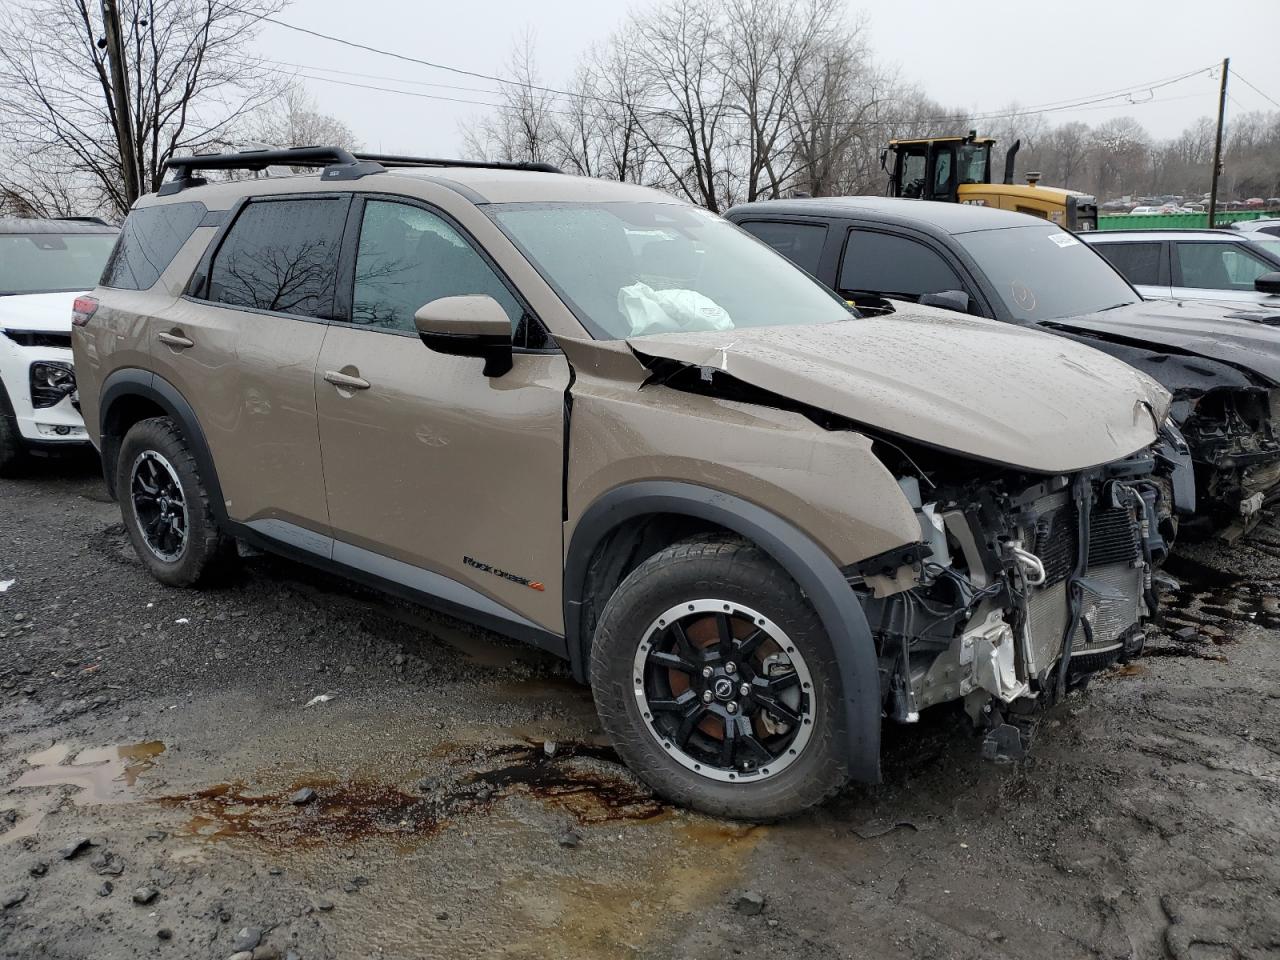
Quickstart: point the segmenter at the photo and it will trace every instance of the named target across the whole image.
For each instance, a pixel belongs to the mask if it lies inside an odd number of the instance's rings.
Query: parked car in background
[[[726,215],[863,309],[876,314],[902,312],[904,303],[926,303],[1019,325],[1048,329],[1092,345],[1149,373],[1174,394],[1173,418],[1189,446],[1197,476],[1198,514],[1183,531],[1198,536],[1214,531],[1234,537],[1258,521],[1264,499],[1280,482],[1280,329],[1234,315],[1234,311],[1209,304],[1175,306],[1163,301],[1144,301],[1121,276],[1075,236],[1040,219],[1008,211],[871,197],[766,201],[735,207]],[[992,376],[999,376],[1003,366],[993,360]]]
[[[1258,218],[1260,219],[1235,221],[1230,224],[1230,229],[1247,235],[1258,234],[1280,237],[1280,218]],[[1279,200],[1276,205],[1280,205]]]
[[[1157,215],[1164,212],[1160,207],[1156,206],[1145,205],[1135,207],[1128,212],[1132,215]]]
[[[1120,230],[1081,235],[1081,239],[1100,253],[1146,298],[1208,301],[1240,305],[1250,304],[1280,314],[1280,238],[1258,232],[1204,230]]]
[[[87,421],[129,536],[145,567],[165,584],[195,585],[225,560],[231,539],[281,552],[494,626],[567,658],[577,679],[591,682],[602,725],[631,769],[666,797],[715,813],[766,820],[818,803],[850,778],[877,779],[882,714],[910,722],[928,705],[963,699],[977,722],[1035,695],[1042,704],[1141,644],[1143,619],[1155,609],[1149,581],[1163,547],[1158,502],[1180,467],[1157,433],[1171,401],[1157,382],[1106,355],[1030,330],[926,308],[865,320],[807,275],[717,216],[654,190],[527,167],[370,156],[315,148],[169,161],[178,177],[135,205],[123,234],[155,241],[136,265],[123,244],[74,333]],[[205,184],[199,172],[273,165],[322,167],[320,174]],[[1010,362],[993,378],[992,357]]]
[[[54,450],[88,442],[77,401],[71,349],[72,313],[77,296],[95,287],[116,239],[117,229],[99,221],[0,218],[0,475],[14,472],[30,452]]]

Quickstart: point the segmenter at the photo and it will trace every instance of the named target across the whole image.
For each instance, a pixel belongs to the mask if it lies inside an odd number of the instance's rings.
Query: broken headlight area
[[[900,473],[900,486],[920,517],[921,543],[859,564],[848,572],[866,612],[879,654],[886,712],[897,721],[913,721],[922,708],[961,699],[976,719],[993,698],[1006,704],[1029,696],[1052,703],[1075,678],[1097,671],[1141,649],[1144,621],[1156,612],[1152,574],[1168,552],[1171,524],[1170,485],[1157,458],[1145,451],[1117,463],[1076,475],[1037,477],[972,464],[968,481],[931,483],[928,472]],[[935,476],[957,477],[954,468]]]
[[[76,390],[76,381],[74,371],[70,363],[59,361],[41,361],[30,364],[29,373],[29,383],[32,406],[36,409],[45,409],[56,405]]]
[[[1263,504],[1280,483],[1280,438],[1277,434],[1277,418],[1280,414],[1280,390],[1257,388],[1245,389],[1223,389],[1209,390],[1195,398],[1179,398],[1173,409],[1189,448],[1194,463],[1198,496],[1203,514],[1217,526],[1227,525],[1228,530],[1241,534],[1260,519]]]

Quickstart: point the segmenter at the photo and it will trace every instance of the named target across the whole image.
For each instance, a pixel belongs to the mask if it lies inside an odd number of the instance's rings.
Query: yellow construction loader
[[[889,174],[889,196],[971,204],[1021,212],[1050,220],[1072,231],[1097,230],[1097,203],[1093,196],[1061,188],[1039,186],[1040,173],[1027,173],[1026,184],[1013,184],[1014,163],[1021,141],[1017,141],[1006,151],[1002,182],[996,182],[992,176],[994,138],[978,137],[973,130],[966,136],[954,136],[891,140],[881,157],[882,168]],[[888,165],[892,154],[892,169]]]

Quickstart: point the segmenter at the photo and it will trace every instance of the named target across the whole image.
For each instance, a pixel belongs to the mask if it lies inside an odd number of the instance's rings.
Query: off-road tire
[[[16,417],[4,387],[0,383],[0,477],[13,477],[21,474],[28,462],[27,452],[17,425]]]
[[[122,442],[116,466],[116,490],[125,529],[142,563],[157,580],[170,586],[194,586],[207,584],[224,571],[229,560],[231,542],[220,532],[210,506],[210,498],[188,444],[172,420],[166,416],[140,421],[129,429]],[[131,496],[132,469],[136,459],[146,451],[158,453],[175,469],[187,510],[187,531],[180,555],[171,562],[164,561],[147,546]]]
[[[738,538],[716,537],[679,542],[652,556],[627,576],[606,604],[592,643],[590,677],[598,715],[614,746],[629,768],[660,795],[674,803],[719,816],[766,823],[791,816],[822,803],[847,783],[846,730],[838,670],[830,641],[813,609],[791,578],[759,548]],[[779,626],[800,652],[812,678],[812,733],[796,761],[769,778],[728,783],[707,778],[672,759],[645,722],[634,689],[633,662],[648,626],[673,606],[703,597],[750,606]]]

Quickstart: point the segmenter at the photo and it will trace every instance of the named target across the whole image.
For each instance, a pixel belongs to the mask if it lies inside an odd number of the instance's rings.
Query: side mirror
[[[1280,294],[1280,271],[1274,271],[1262,275],[1256,278],[1254,285],[1257,292],[1267,294]]]
[[[504,309],[492,297],[485,295],[466,295],[437,299],[422,306],[415,314],[415,325],[422,341],[428,348],[446,355],[484,358],[483,374],[487,377],[498,377],[510,371],[513,365],[512,323]]]
[[[918,303],[922,305],[937,307],[964,313],[968,312],[970,304],[970,298],[967,293],[957,290],[949,290],[933,293],[927,293],[920,296]]]

